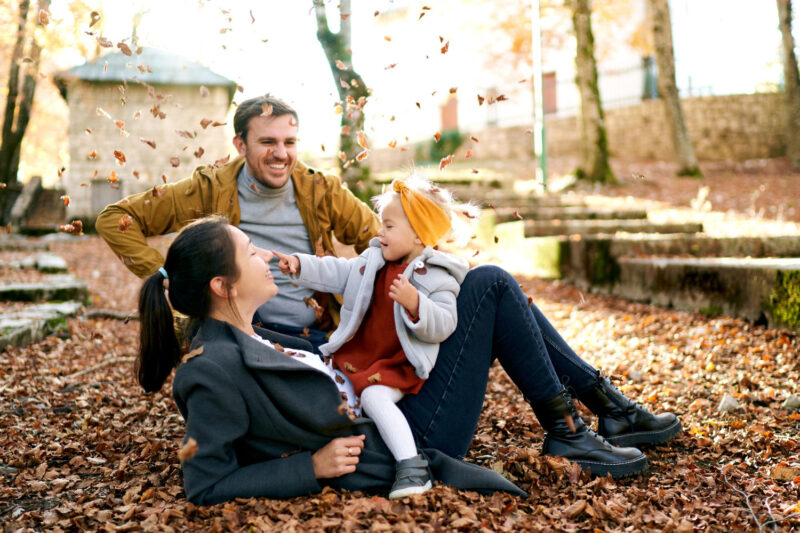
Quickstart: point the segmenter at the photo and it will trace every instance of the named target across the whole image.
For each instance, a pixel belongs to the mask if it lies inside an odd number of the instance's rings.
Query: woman
[[[243,497],[289,497],[320,491],[323,486],[370,491],[388,491],[394,478],[394,460],[369,419],[348,416],[334,381],[328,375],[286,354],[286,348],[301,348],[300,340],[252,328],[251,321],[254,311],[277,292],[266,264],[272,254],[254,248],[245,234],[216,217],[187,226],[171,244],[163,269],[146,280],[140,293],[141,343],[136,375],[146,391],[158,390],[179,361],[181,351],[173,329],[171,307],[195,320],[198,328],[189,352],[176,372],[172,393],[187,423],[187,436],[198,443],[197,453],[183,463],[187,499],[202,505]],[[458,488],[525,494],[496,473],[459,461],[469,447],[482,404],[490,364],[496,356],[531,404],[547,434],[542,451],[566,457],[599,474],[628,475],[646,468],[646,457],[636,448],[616,448],[585,427],[560,381],[567,381],[586,405],[600,416],[600,431],[619,442],[652,443],[668,439],[681,429],[673,414],[655,416],[625,398],[571,350],[521,292],[513,278],[499,268],[486,266],[469,271],[457,301],[459,322],[456,332],[441,345],[437,363],[420,392],[399,402],[427,459],[434,478]],[[276,344],[271,349],[252,334]],[[163,289],[168,278],[169,304]]]

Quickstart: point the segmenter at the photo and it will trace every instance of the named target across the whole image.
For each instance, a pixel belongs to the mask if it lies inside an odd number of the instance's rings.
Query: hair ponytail
[[[134,367],[137,380],[146,392],[154,392],[160,389],[172,370],[179,362],[181,355],[180,345],[174,330],[174,317],[170,306],[167,300],[163,283],[164,277],[160,272],[156,272],[145,281],[140,291],[139,299],[140,335],[139,351]]]

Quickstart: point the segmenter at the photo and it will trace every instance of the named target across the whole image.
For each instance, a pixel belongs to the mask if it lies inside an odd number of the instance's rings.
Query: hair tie
[[[425,246],[434,246],[451,229],[451,221],[449,216],[441,207],[421,193],[409,188],[403,180],[394,180],[392,189],[399,194],[402,206],[412,228]]]
[[[164,268],[165,267],[160,267],[158,270],[158,272],[162,275],[164,279],[169,279],[167,272]]]

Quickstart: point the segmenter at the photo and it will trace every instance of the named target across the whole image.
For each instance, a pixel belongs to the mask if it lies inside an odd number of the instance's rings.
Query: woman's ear
[[[209,285],[212,294],[220,298],[227,299],[229,295],[228,287],[225,279],[221,276],[216,276],[210,280]]]
[[[414,242],[418,245],[422,245],[423,244],[421,240],[418,236],[415,236]]]

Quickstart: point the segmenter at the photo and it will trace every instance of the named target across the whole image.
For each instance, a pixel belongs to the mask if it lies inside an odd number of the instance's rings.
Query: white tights
[[[407,459],[417,455],[417,448],[409,425],[402,412],[395,404],[405,395],[398,389],[381,385],[370,385],[361,392],[361,406],[363,411],[375,422],[380,434],[396,461]]]

